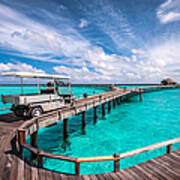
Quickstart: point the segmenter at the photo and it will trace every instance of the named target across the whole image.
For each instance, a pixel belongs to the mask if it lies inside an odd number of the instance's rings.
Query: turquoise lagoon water
[[[117,85],[117,87],[125,88],[129,88],[127,89],[132,88],[141,87],[154,86],[152,85],[146,85],[148,84],[142,85],[135,85],[131,84],[133,85]]]
[[[180,136],[180,89],[176,89],[172,90],[166,90],[149,93],[145,93],[143,96],[143,101],[139,103],[139,97],[133,97],[127,102],[125,102],[113,109],[110,114],[106,114],[106,118],[102,118],[101,113],[101,107],[98,108],[98,122],[93,126],[93,109],[87,111],[86,115],[87,125],[85,130],[85,134],[81,132],[81,115],[75,116],[69,118],[69,145],[65,145],[63,142],[62,133],[62,122],[60,122],[56,125],[42,129],[38,133],[38,138],[39,148],[47,152],[75,157],[87,157],[107,155],[113,155],[115,152],[120,154],[126,152],[139,148],[150,145]],[[158,156],[166,152],[166,148],[162,148],[145,153],[121,160],[120,164],[122,169]],[[96,173],[113,172],[113,162],[109,161],[108,162],[84,163],[81,164],[81,173],[84,174]],[[44,158],[44,167],[61,172],[74,173],[75,169],[73,163],[52,159]],[[180,148],[180,144],[174,144],[173,149]],[[29,153],[25,155],[29,157]],[[29,143],[29,138],[26,139]]]
[[[95,94],[99,94],[109,90],[109,88],[103,87],[93,87],[83,86],[79,87],[76,86],[72,87],[73,93],[76,99],[78,98],[82,98],[84,93],[86,93],[89,95],[87,96],[92,96],[95,92]],[[21,87],[19,86],[0,86],[0,108],[4,108],[9,107],[12,105],[10,104],[3,104],[1,101],[1,95],[8,95],[17,94],[21,94]],[[23,89],[25,94],[32,93],[37,93],[37,87],[35,86],[24,86]],[[11,111],[0,111],[0,114],[3,114],[9,112]],[[41,87],[41,89],[44,89],[46,87]]]

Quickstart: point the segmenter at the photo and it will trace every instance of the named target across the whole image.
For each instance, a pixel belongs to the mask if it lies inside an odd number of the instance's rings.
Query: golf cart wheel
[[[39,107],[35,107],[31,109],[30,110],[29,117],[31,118],[40,116],[42,113],[42,109]]]

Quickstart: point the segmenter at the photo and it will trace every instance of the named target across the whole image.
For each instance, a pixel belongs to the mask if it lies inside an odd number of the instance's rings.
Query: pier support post
[[[102,115],[104,118],[105,114],[105,103],[103,103],[102,106]]]
[[[119,102],[121,105],[121,97],[119,97]]]
[[[18,138],[19,148],[19,152],[22,158],[24,158],[24,147],[23,149],[22,144],[24,144],[26,142],[25,137],[26,139],[25,130],[23,129],[18,129]]]
[[[67,118],[63,120],[63,137],[64,141],[66,141],[67,143],[68,139],[68,119]]]
[[[86,112],[84,112],[86,111],[82,112],[82,131],[84,135],[84,131],[86,126]]]
[[[97,106],[95,106],[94,109],[94,125],[97,121]]]
[[[108,113],[110,113],[111,109],[111,101],[108,101]]]
[[[37,139],[38,135],[37,131],[35,132],[30,136],[31,142],[31,146],[35,148],[39,148],[38,147]],[[37,159],[37,155],[32,152],[31,153],[31,159],[32,161]]]
[[[118,96],[117,100],[117,104],[120,105],[120,98]]]
[[[113,108],[115,108],[116,104],[115,99],[113,99]]]
[[[144,100],[143,99],[143,90],[141,88],[139,91],[140,101]]]

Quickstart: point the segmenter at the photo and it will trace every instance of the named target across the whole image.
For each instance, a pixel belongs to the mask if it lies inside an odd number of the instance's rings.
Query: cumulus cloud
[[[24,72],[38,73],[42,73],[44,74],[46,73],[42,70],[32,66],[33,65],[30,65],[25,63],[17,62],[15,63],[0,63],[0,72],[5,72],[9,71],[7,72],[11,71]]]
[[[162,24],[165,24],[176,21],[180,21],[180,1],[178,0],[168,0],[162,4],[161,5],[158,9],[157,14],[157,16]]]
[[[56,66],[52,69],[54,69],[56,73],[67,75],[68,75],[73,78],[71,79],[75,82],[96,82],[101,81],[106,79],[107,81],[107,77],[105,77],[99,76],[97,72],[93,72],[91,71],[85,66],[81,68],[76,68],[61,66]]]
[[[123,16],[121,11],[117,9],[106,1],[102,5],[103,1],[92,1],[98,6],[102,7],[101,11],[93,10],[92,6],[87,6],[88,9],[83,10],[87,12],[87,16],[82,16],[86,19],[81,19],[79,24],[72,26],[72,22],[63,17],[53,14],[46,10],[38,10],[43,17],[49,18],[55,22],[59,22],[63,29],[40,22],[27,16],[22,13],[4,5],[0,4],[0,45],[1,49],[12,50],[9,54],[28,58],[36,60],[53,62],[53,69],[55,73],[68,75],[72,77],[73,82],[98,82],[96,83],[107,82],[112,83],[119,82],[123,83],[132,82],[158,82],[166,76],[170,76],[180,80],[180,62],[179,64],[180,55],[179,51],[180,45],[177,38],[172,40],[168,39],[162,43],[157,38],[158,44],[150,45],[147,49],[130,47],[128,39],[134,39],[134,33],[132,28],[128,23],[125,16]],[[73,27],[79,29],[77,26],[81,28],[87,27],[92,22],[107,36],[113,41],[108,43],[114,42],[119,49],[119,51],[108,51],[108,48],[100,47],[96,43],[94,44],[82,35],[75,29]],[[160,6],[157,12],[158,17],[162,23],[166,23],[174,21],[179,17],[172,13],[179,13],[177,6],[177,1],[168,0]],[[0,63],[0,72],[7,71],[22,71],[44,73],[44,71],[29,64],[17,62],[18,63]],[[58,7],[64,11],[68,11],[68,8]],[[120,50],[122,47],[126,47],[126,52]],[[123,41],[125,36],[128,41]]]
[[[137,49],[133,49],[131,56],[120,56],[116,54],[106,54],[102,48],[97,47],[92,50],[87,51],[84,55],[84,59],[88,62],[78,68],[73,67],[59,66],[54,66],[54,71],[59,74],[63,73],[72,77],[73,82],[108,82],[113,83],[119,82],[124,83],[131,82],[154,82],[156,83],[161,81],[165,77],[171,77],[180,80],[180,55],[179,51],[180,47],[179,41],[174,40],[170,41],[169,40],[160,44],[157,44],[146,50]]]
[[[87,20],[83,19],[81,19],[80,22],[79,27],[82,28],[89,26],[88,25],[88,24]]]

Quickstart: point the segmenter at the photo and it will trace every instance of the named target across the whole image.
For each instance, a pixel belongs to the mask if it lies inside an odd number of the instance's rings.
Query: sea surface
[[[106,113],[105,119],[101,116],[101,106],[98,107],[98,121],[94,126],[93,121],[93,109],[88,110],[86,113],[86,117],[87,125],[84,133],[81,130],[81,115],[74,116],[69,119],[69,143],[63,143],[62,121],[58,122],[56,125],[39,130],[38,135],[38,142],[39,148],[47,152],[75,157],[83,157],[104,156],[113,155],[115,152],[119,154],[140,148],[170,139],[180,137],[180,89],[173,89],[171,90],[165,90],[149,93],[143,93],[143,102],[140,102],[138,96],[132,98],[127,102],[122,103],[114,109],[113,108],[110,114]],[[121,160],[120,164],[120,168],[123,169],[147,160],[162,154],[166,153],[166,147],[147,152],[136,156]],[[107,161],[108,162],[84,163],[80,165],[82,174],[113,172],[113,162]],[[72,163],[54,159],[44,158],[44,167],[54,170],[67,173],[75,173],[75,168],[74,163]],[[93,93],[94,90],[100,93],[108,90],[103,88],[79,87],[75,87],[73,90],[76,96],[82,95],[84,91]],[[173,145],[173,150],[180,148],[180,143]],[[25,150],[25,157],[29,160],[30,154]],[[27,141],[29,144],[29,137],[27,137]],[[106,111],[107,113],[107,106]]]

